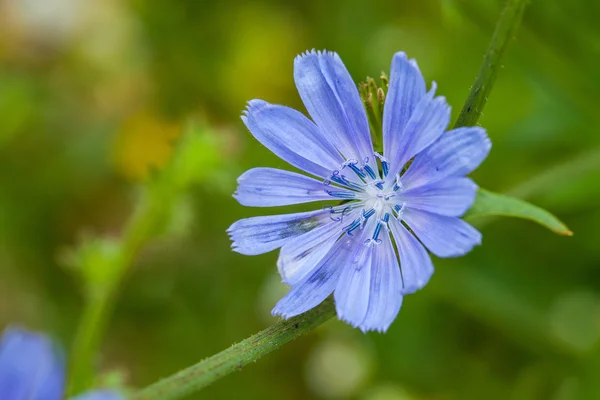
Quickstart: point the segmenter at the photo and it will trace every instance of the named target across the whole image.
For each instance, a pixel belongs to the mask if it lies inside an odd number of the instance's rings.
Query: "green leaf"
[[[467,220],[479,217],[496,216],[506,216],[527,219],[534,221],[560,235],[572,236],[573,232],[568,229],[566,225],[553,215],[545,210],[520,199],[491,192],[480,188],[474,204],[464,217]]]

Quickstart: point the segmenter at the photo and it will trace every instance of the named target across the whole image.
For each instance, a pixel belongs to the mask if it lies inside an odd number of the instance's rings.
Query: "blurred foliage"
[[[303,109],[292,81],[293,56],[309,48],[337,50],[357,82],[388,70],[392,54],[401,49],[416,58],[428,81],[434,79],[457,113],[477,72],[501,7],[501,0],[427,0],[422,2],[375,0],[286,2],[281,0],[163,1],[0,0],[0,326],[15,321],[54,333],[66,347],[71,342],[83,304],[80,278],[63,266],[64,250],[80,243],[81,237],[103,237],[106,242],[89,243],[82,256],[110,253],[112,239],[120,236],[143,191],[153,190],[153,175],[171,159],[173,147],[189,121],[206,121],[211,127],[198,137],[202,145],[189,154],[187,167],[169,183],[194,176],[192,189],[177,198],[175,216],[143,250],[122,286],[99,361],[102,370],[133,386],[143,386],[214,353],[274,322],[268,311],[285,289],[276,277],[275,254],[247,258],[231,252],[225,229],[238,218],[283,211],[243,208],[231,198],[237,174],[252,166],[288,167],[250,137],[238,117],[248,99],[258,98]],[[489,159],[474,175],[480,185],[497,192],[513,191],[556,213],[576,234],[571,238],[559,237],[533,224],[507,218],[484,226],[484,244],[466,257],[454,260],[436,260],[436,273],[427,288],[406,298],[399,317],[386,335],[364,334],[336,321],[190,398],[326,399],[392,400],[401,399],[600,399],[600,236],[596,227],[600,225],[600,115],[594,107],[600,102],[600,48],[600,3],[590,0],[566,2],[532,1],[516,40],[511,47],[480,124],[487,128],[494,145]]]

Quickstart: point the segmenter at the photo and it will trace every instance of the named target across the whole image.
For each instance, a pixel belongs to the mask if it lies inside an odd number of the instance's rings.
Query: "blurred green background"
[[[97,362],[106,379],[139,388],[202,359],[276,322],[269,311],[286,289],[275,272],[276,253],[249,258],[231,252],[225,229],[238,218],[283,211],[243,208],[231,197],[237,175],[254,166],[288,167],[251,137],[239,118],[247,100],[259,98],[304,110],[293,85],[293,57],[310,48],[337,50],[357,82],[388,70],[393,53],[402,49],[417,60],[427,80],[435,80],[457,114],[476,75],[502,5],[500,1],[462,0],[389,1],[385,0],[326,1],[242,0],[203,1],[113,0],[0,0],[0,328],[15,322],[52,333],[68,350],[84,305],[81,275],[65,261],[67,253],[91,237],[118,238],[135,207],[141,188],[171,157],[174,140],[193,122],[203,127],[203,150],[198,152],[200,172],[190,189],[176,199],[176,207],[164,229],[144,246],[120,289]],[[360,400],[459,399],[600,399],[600,114],[597,109],[600,102],[600,2],[590,0],[564,2],[532,1],[481,119],[493,142],[492,154],[474,176],[482,187],[523,197],[556,213],[576,234],[571,238],[559,237],[530,222],[505,219],[484,222],[484,243],[465,258],[435,261],[437,271],[428,287],[406,298],[399,316],[386,335],[364,334],[338,321],[329,322],[314,332],[217,383],[190,399],[356,399]],[[286,207],[285,212],[309,207]]]

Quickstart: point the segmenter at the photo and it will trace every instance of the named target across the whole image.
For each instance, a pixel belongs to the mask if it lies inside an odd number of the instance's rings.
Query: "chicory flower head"
[[[59,400],[63,399],[65,379],[65,367],[62,359],[49,339],[43,335],[34,333],[17,328],[7,328],[0,340],[0,400]],[[103,390],[95,390],[76,397],[71,400],[122,400],[122,397],[113,391]]]
[[[312,121],[294,109],[257,100],[250,101],[242,119],[254,137],[279,157],[314,177],[272,168],[253,168],[238,178],[239,186],[234,196],[242,205],[264,207],[323,201],[331,203],[310,212],[248,218],[236,222],[228,229],[235,251],[247,255],[255,255],[281,248],[277,265],[283,281],[292,288],[273,310],[273,314],[289,318],[315,307],[333,293],[339,318],[364,331],[386,331],[399,312],[404,295],[415,292],[427,284],[433,272],[433,265],[427,250],[439,257],[463,256],[481,241],[481,233],[459,218],[474,203],[477,187],[466,175],[475,169],[488,155],[491,144],[482,127],[465,127],[447,131],[450,119],[450,109],[444,97],[435,97],[435,82],[429,91],[416,63],[401,52],[394,55],[383,115],[383,154],[376,153],[372,145],[368,119],[356,86],[337,53],[311,51],[296,57],[294,64],[295,83]]]

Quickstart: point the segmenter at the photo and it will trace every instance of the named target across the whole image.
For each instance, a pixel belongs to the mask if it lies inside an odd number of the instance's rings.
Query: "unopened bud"
[[[380,107],[381,108],[383,108],[385,100],[385,94],[382,88],[378,88],[377,91],[377,100]]]
[[[386,74],[382,72],[381,76],[380,77],[382,83],[382,87],[386,89],[386,91],[389,86],[389,80]]]

